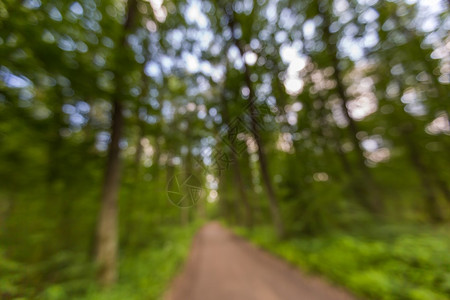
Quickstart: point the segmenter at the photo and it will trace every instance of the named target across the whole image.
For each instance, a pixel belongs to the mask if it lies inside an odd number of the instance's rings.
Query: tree
[[[109,147],[103,185],[101,195],[101,205],[97,228],[96,247],[96,262],[99,268],[98,279],[101,285],[107,287],[113,285],[117,278],[117,262],[118,240],[118,193],[120,182],[120,142],[124,125],[123,113],[124,91],[124,85],[123,74],[117,69],[114,73],[115,83],[116,88],[112,98],[112,104],[113,108],[111,122],[111,139]],[[127,13],[119,43],[122,47],[117,54],[116,68],[121,64],[125,54],[127,44],[126,40],[127,34],[134,24],[137,12],[137,0],[130,0],[127,4]]]

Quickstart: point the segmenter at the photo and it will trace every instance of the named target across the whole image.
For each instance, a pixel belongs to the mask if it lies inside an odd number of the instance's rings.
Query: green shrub
[[[189,251],[191,239],[198,228],[200,224],[193,224],[188,227],[171,226],[158,228],[154,234],[149,234],[149,243],[141,249],[128,249],[120,253],[119,270],[119,279],[117,284],[109,290],[100,290],[93,282],[92,264],[83,266],[73,262],[71,267],[63,270],[64,279],[59,283],[52,284],[39,293],[35,298],[49,300],[83,299],[84,300],[135,300],[160,299],[170,282],[184,261]],[[7,280],[1,280],[0,285],[1,290],[14,289]],[[77,279],[77,274],[83,271],[87,273],[84,279]],[[10,262],[11,268],[16,267]],[[73,258],[73,256],[68,256],[67,259]]]
[[[445,229],[433,228],[419,228],[404,226],[390,226],[392,227],[366,228],[366,232],[350,233],[336,233],[331,235],[318,237],[304,237],[278,241],[272,230],[268,227],[254,229],[251,233],[241,229],[237,233],[246,237],[256,244],[300,267],[305,271],[323,274],[330,280],[346,287],[356,295],[370,299],[384,300],[395,299],[418,299],[422,300],[431,299],[449,299],[450,288],[450,239]]]

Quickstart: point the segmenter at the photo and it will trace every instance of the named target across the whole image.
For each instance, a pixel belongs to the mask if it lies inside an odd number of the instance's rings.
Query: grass
[[[34,299],[57,300],[77,299],[90,300],[152,300],[161,299],[167,288],[187,257],[193,236],[201,224],[197,223],[184,227],[178,226],[160,227],[153,230],[148,242],[142,248],[136,247],[120,254],[119,267],[119,281],[113,288],[106,290],[101,290],[95,283],[94,269],[91,263],[82,262],[71,254],[65,259],[70,266],[60,270],[58,283],[53,283],[43,289],[31,288],[29,292],[22,291],[14,291],[18,288],[22,289],[23,285],[15,286],[4,276],[0,282],[0,292],[10,290],[9,294],[16,292],[22,294],[22,298],[13,299]],[[16,268],[16,274],[23,275],[26,269],[9,264],[9,269]],[[0,259],[0,266],[7,262]]]
[[[251,232],[241,228],[235,229],[237,233],[249,239],[254,243],[267,250],[279,256],[309,273],[321,274],[333,282],[345,287],[355,295],[365,299],[394,300],[408,299],[415,300],[441,300],[450,299],[450,237],[448,228],[424,228],[413,226],[375,226],[371,228],[365,228],[356,232],[339,232],[319,237],[299,237],[279,242],[270,228],[256,228]]]
[[[163,231],[164,240],[153,243],[149,248],[145,249],[134,255],[127,256],[121,261],[120,268],[120,279],[117,285],[111,291],[104,291],[94,290],[82,299],[95,300],[126,300],[160,299],[168,287],[171,281],[179,270],[188,254],[192,238],[198,227],[197,223],[187,228],[174,227]]]

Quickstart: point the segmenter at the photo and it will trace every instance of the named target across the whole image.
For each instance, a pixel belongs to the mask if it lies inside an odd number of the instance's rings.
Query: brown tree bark
[[[325,101],[320,95],[316,98],[321,104],[318,112],[318,116],[320,124],[320,131],[323,136],[333,144],[334,144],[334,148],[332,148],[332,151],[336,151],[337,156],[344,171],[350,178],[356,178],[354,167],[353,169],[346,155],[342,149],[342,143],[339,137],[339,133],[336,132],[336,128],[332,128],[326,119],[326,114]],[[364,188],[355,180],[351,180],[349,186],[354,196],[358,202],[364,206],[367,204],[363,200],[365,196]]]
[[[183,180],[188,180],[191,176],[195,175],[193,173],[193,167],[191,147],[191,138],[192,140],[190,129],[190,124],[188,123],[189,124],[186,131],[187,148],[188,148],[184,163],[184,173]],[[189,224],[190,214],[190,207],[180,207],[180,221],[182,226],[186,226]],[[187,201],[191,201],[190,196],[189,196]],[[183,203],[187,205],[189,204],[185,203]],[[183,191],[186,192],[188,191]]]
[[[450,190],[448,185],[438,174],[435,179],[437,184],[437,185],[441,191],[442,195],[445,197],[446,201],[450,204]]]
[[[442,210],[439,205],[438,198],[434,188],[433,175],[432,177],[431,172],[424,162],[420,154],[420,152],[413,139],[411,135],[413,129],[413,125],[409,126],[404,126],[402,131],[404,139],[408,148],[407,149],[411,163],[416,170],[422,187],[423,195],[425,199],[425,207],[432,222],[438,223],[444,221],[444,216]]]
[[[112,100],[113,109],[112,114],[111,137],[108,152],[107,161],[101,195],[101,205],[98,219],[96,235],[96,253],[95,258],[98,269],[97,280],[102,287],[108,287],[113,285],[117,278],[118,227],[118,194],[120,183],[120,148],[119,143],[121,138],[124,125],[124,121],[122,112],[123,108],[122,99],[122,74],[116,69],[115,73],[116,85],[116,90]],[[137,9],[136,4],[136,0],[128,0],[127,15],[120,40],[120,45],[117,51],[122,51],[127,46],[126,39],[127,32],[131,28]]]
[[[244,60],[244,48],[241,41],[236,38],[235,34],[235,30],[234,16],[227,10],[228,21],[228,25],[232,33],[232,38],[235,45],[239,50],[242,59],[244,63],[244,79],[248,89],[249,89],[249,104],[248,106],[251,119],[251,123],[252,133],[258,148],[257,152],[259,159],[259,163],[262,177],[269,201],[269,206],[274,226],[278,237],[283,239],[284,233],[284,227],[279,207],[278,199],[277,199],[269,173],[268,165],[263,143],[259,132],[258,115],[259,113],[256,108],[255,103],[255,95],[252,83],[250,77],[250,71]]]
[[[116,281],[117,275],[117,259],[118,237],[118,208],[117,201],[120,182],[120,150],[119,143],[123,126],[122,104],[116,98],[113,104],[112,130],[111,141],[109,148],[107,163],[101,198],[101,208],[97,226],[96,251],[96,262],[98,266],[98,280],[101,286],[111,286]]]
[[[232,148],[230,152],[231,158],[231,162],[233,174],[234,181],[237,187],[239,197],[235,200],[237,205],[242,201],[245,211],[245,223],[247,227],[251,228],[253,224],[253,214],[249,199],[245,190],[239,162],[238,156],[234,150],[235,149],[234,136],[229,139]],[[230,118],[227,104],[224,92],[225,88],[224,87],[221,97],[220,96],[221,101],[223,122],[226,124],[230,124]],[[237,217],[239,214],[239,207],[237,207],[236,210]],[[227,74],[228,68],[228,63],[227,65],[227,70],[225,74]]]
[[[134,226],[133,213],[136,209],[136,205],[139,198],[141,183],[141,162],[143,151],[142,140],[144,137],[144,124],[139,118],[137,109],[136,117],[138,120],[138,136],[136,140],[136,150],[134,158],[133,190],[129,196],[126,205],[123,210],[125,210],[124,219],[123,221],[125,229],[125,235],[122,240],[123,245],[126,246],[130,243],[134,230]]]
[[[360,178],[355,178],[357,182],[364,186],[363,187],[367,194],[367,205],[373,213],[378,214],[382,212],[384,206],[379,189],[373,177],[371,172],[365,162],[365,157],[357,136],[358,131],[358,127],[354,119],[351,117],[347,106],[349,101],[349,98],[346,92],[346,88],[343,82],[343,77],[340,69],[338,65],[339,61],[337,55],[337,48],[332,38],[331,32],[329,30],[329,16],[325,13],[320,13],[324,20],[323,30],[325,39],[327,43],[327,51],[334,70],[333,76],[336,82],[336,89],[341,101],[341,107],[348,125],[349,134],[353,147],[356,152],[357,160],[360,172]],[[318,10],[320,12],[319,7]]]
[[[446,183],[439,173],[439,162],[434,158],[428,161],[424,160],[426,154],[417,142],[414,134],[418,129],[416,124],[416,120],[403,109],[400,110],[401,116],[398,116],[398,119],[406,119],[410,121],[404,123],[400,126],[401,132],[401,136],[407,149],[407,153],[409,157],[411,164],[416,171],[422,187],[423,195],[426,201],[426,207],[431,220],[437,223],[442,222],[445,218],[443,212],[439,206],[438,195],[439,189],[443,196],[448,201],[450,201],[450,191]],[[400,80],[399,83],[401,90],[404,90],[404,85]]]

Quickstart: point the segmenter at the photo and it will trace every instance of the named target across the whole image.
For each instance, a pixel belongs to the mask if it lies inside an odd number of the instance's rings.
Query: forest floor
[[[248,242],[224,228],[219,223],[213,222],[203,226],[194,238],[190,254],[182,272],[174,281],[170,289],[165,296],[165,300],[254,300],[325,300],[332,299],[336,300],[355,299],[346,292],[329,284],[322,279],[304,275],[296,268],[268,253],[255,247]]]

